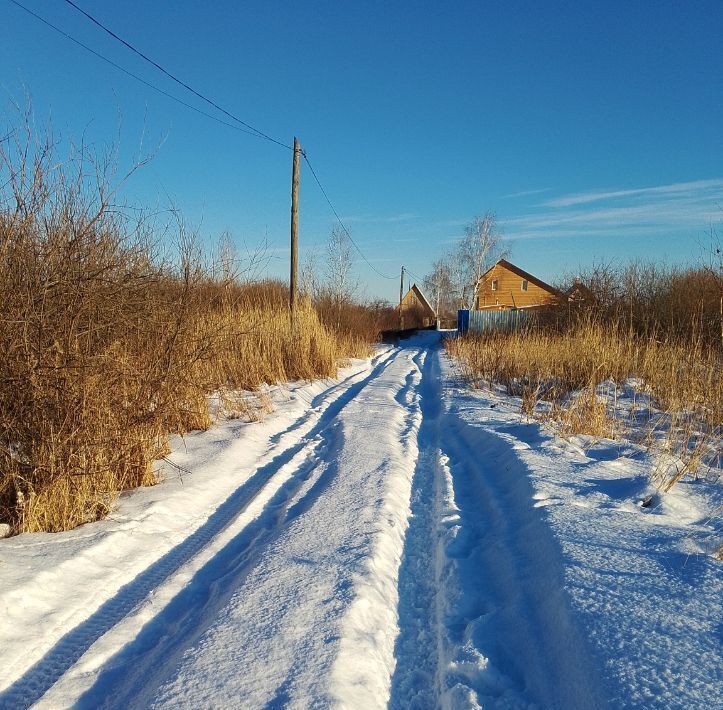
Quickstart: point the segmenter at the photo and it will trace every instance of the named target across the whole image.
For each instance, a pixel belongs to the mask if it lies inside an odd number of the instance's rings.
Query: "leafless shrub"
[[[723,346],[723,263],[716,245],[712,242],[710,253],[701,265],[685,268],[673,267],[637,260],[624,265],[609,263],[599,263],[574,278],[589,291],[590,297],[557,312],[556,318],[566,324],[591,315],[605,322],[614,322],[621,330],[629,335],[643,338],[670,341],[701,341],[707,345]],[[572,285],[573,278],[560,285],[564,291]]]
[[[0,454],[0,522],[9,523],[15,531],[63,530],[103,516],[121,490],[155,482],[153,460],[168,452],[167,434],[207,427],[211,422],[207,394],[224,389],[253,389],[265,382],[333,376],[338,358],[348,354],[345,341],[323,326],[309,303],[300,304],[297,330],[290,327],[284,286],[274,282],[244,284],[237,270],[237,257],[227,242],[214,262],[207,265],[192,235],[179,220],[174,226],[179,252],[165,257],[148,218],[114,204],[118,187],[141,163],[117,179],[110,160],[97,159],[82,147],[61,159],[52,138],[37,140],[30,129],[14,131],[0,143]],[[269,403],[248,411],[250,417],[260,413]]]

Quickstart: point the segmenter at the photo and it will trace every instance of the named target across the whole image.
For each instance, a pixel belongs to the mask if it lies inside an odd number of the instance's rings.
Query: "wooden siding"
[[[521,308],[556,304],[559,300],[559,295],[552,287],[544,288],[536,277],[525,278],[524,272],[518,273],[510,268],[504,262],[499,262],[482,276],[477,288],[476,309],[495,309]],[[523,280],[527,282],[527,291],[522,288]],[[497,289],[493,290],[493,281],[497,281]]]
[[[434,311],[419,291],[415,284],[408,291],[402,299],[401,310],[404,328],[427,327],[431,325],[435,322],[436,318]]]

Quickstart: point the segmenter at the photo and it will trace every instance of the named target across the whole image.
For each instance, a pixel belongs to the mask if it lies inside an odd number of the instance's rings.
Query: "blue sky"
[[[514,262],[547,281],[601,259],[656,258],[674,263],[695,261],[711,227],[723,232],[723,1],[697,2],[363,2],[161,2],[77,0],[80,5],[180,77],[264,132],[288,142],[296,134],[358,244],[379,272],[396,276],[402,263],[422,276],[434,259],[452,247],[473,215],[495,210]],[[291,152],[214,123],[149,90],[58,35],[6,0],[0,0],[0,86],[3,110],[29,92],[38,122],[50,120],[56,133],[76,141],[83,135],[100,147],[118,139],[122,166],[130,164],[140,145],[159,147],[152,163],[134,176],[124,191],[133,202],[165,205],[170,198],[208,241],[228,229],[238,243],[269,243],[269,275],[287,276]],[[203,109],[204,105],[118,44],[61,0],[21,0],[26,6],[131,71]],[[322,246],[335,220],[307,170],[302,170],[300,233],[302,253]],[[366,295],[396,299],[398,281],[380,278],[359,257],[356,268]]]

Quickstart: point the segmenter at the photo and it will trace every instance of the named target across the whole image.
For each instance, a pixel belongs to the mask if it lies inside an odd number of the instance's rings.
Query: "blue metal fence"
[[[534,311],[515,309],[507,310],[458,310],[458,329],[459,333],[470,332],[479,333],[493,331],[514,331],[522,328],[531,321],[534,316]]]

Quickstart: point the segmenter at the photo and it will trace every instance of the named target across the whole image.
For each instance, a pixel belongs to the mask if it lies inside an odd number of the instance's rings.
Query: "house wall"
[[[476,305],[477,309],[496,308],[526,307],[540,305],[549,305],[557,302],[557,296],[529,281],[527,291],[522,290],[522,277],[503,266],[498,264],[481,280],[478,287]],[[498,290],[492,291],[492,285],[493,280],[498,280]]]
[[[423,301],[419,299],[413,289],[410,289],[404,297],[402,301],[402,315],[404,319],[404,328],[427,327],[433,324],[435,320],[435,315]]]

